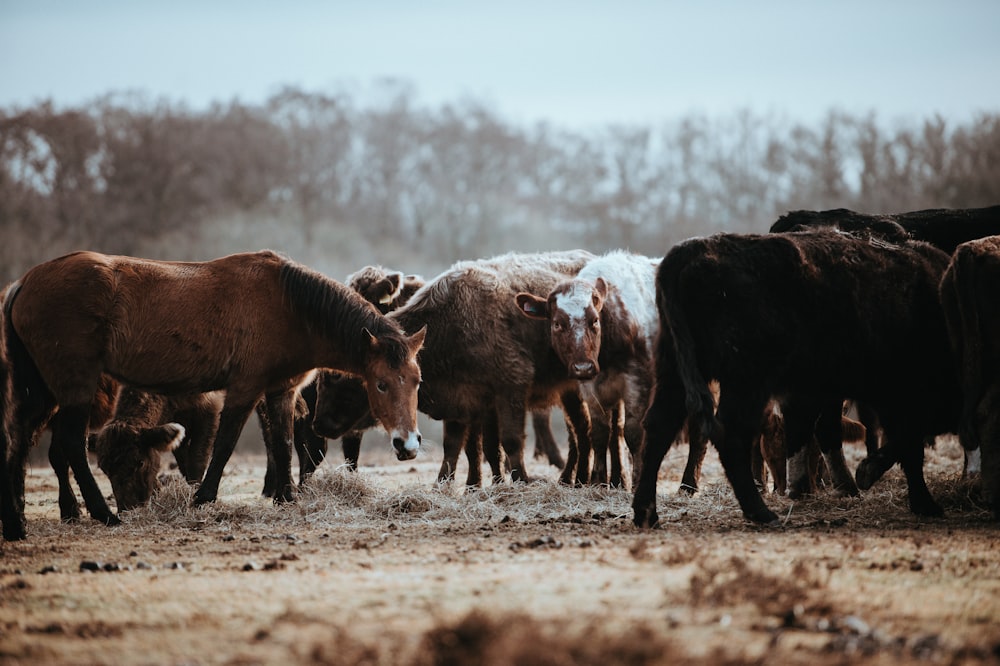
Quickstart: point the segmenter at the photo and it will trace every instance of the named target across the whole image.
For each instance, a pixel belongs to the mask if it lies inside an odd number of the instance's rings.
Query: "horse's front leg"
[[[74,510],[78,517],[79,511],[66,474],[65,465],[67,461],[72,470],[79,486],[89,513],[95,519],[107,525],[120,524],[119,520],[109,508],[90,468],[87,453],[87,429],[90,409],[89,405],[62,406],[52,421],[52,439],[50,451],[50,461],[54,459],[53,466],[60,465],[65,479],[60,478],[60,509],[64,519],[72,519]]]
[[[237,400],[235,394],[230,390],[220,417],[219,426],[213,447],[212,457],[202,483],[194,497],[194,505],[216,501],[223,471],[235,448],[237,440],[257,401],[257,396],[248,399]]]

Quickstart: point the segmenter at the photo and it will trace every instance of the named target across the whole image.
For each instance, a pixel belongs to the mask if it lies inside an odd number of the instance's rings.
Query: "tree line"
[[[571,131],[545,122],[526,127],[508,122],[480,101],[463,100],[433,108],[421,105],[409,84],[383,83],[376,103],[347,92],[311,92],[289,86],[259,105],[233,101],[194,111],[181,103],[134,94],[108,94],[77,108],[56,108],[51,102],[0,110],[0,277],[7,283],[38,262],[77,249],[171,259],[206,259],[233,251],[271,247],[338,277],[369,262],[433,272],[454,262],[514,250],[582,247],[596,252],[622,247],[658,257],[683,238],[721,231],[764,232],[778,216],[790,210],[846,207],[874,214],[939,207],[977,207],[1000,203],[1000,113],[983,113],[960,124],[935,117],[886,127],[873,113],[861,116],[832,111],[812,125],[739,109],[724,117],[692,115],[653,126],[611,125],[591,132]]]

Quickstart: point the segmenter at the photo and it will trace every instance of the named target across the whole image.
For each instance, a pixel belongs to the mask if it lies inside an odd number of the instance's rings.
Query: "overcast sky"
[[[147,0],[0,0],[0,107],[27,106],[49,97],[61,106],[79,104],[111,91],[138,90],[200,108],[214,101],[261,102],[285,83],[328,93],[342,86],[363,96],[381,76],[411,81],[419,103],[434,106],[471,97],[487,103],[506,119],[523,124],[543,120],[567,127],[583,128],[615,123],[654,123],[695,111],[719,116],[741,108],[812,122],[834,107],[854,114],[874,111],[881,120],[926,118],[936,113],[961,122],[982,111],[1000,112],[1000,0],[798,0],[668,1],[511,0],[483,2],[448,0],[273,1]]]

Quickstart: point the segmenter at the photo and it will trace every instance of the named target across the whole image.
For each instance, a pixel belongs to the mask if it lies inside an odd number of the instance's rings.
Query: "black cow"
[[[925,243],[893,245],[827,231],[764,235],[720,235],[687,241],[670,250],[657,272],[657,301],[661,330],[655,353],[656,385],[644,422],[647,444],[634,500],[635,524],[648,528],[657,524],[656,483],[659,466],[687,416],[691,438],[711,438],[746,518],[768,524],[777,518],[762,500],[751,473],[751,447],[761,428],[761,417],[770,398],[791,395],[819,404],[847,397],[869,402],[882,417],[887,445],[895,447],[908,482],[910,510],[923,515],[939,515],[941,510],[928,491],[923,476],[923,437],[953,429],[959,410],[956,373],[937,289],[948,262],[948,255]],[[708,380],[718,380],[721,395],[716,416]]]
[[[862,234],[895,242],[910,240],[925,241],[950,254],[960,243],[1000,233],[1000,206],[970,209],[931,209],[893,214],[877,215],[860,213],[846,209],[819,211],[800,210],[791,212],[777,220],[770,228],[771,233],[832,227],[855,234]],[[857,494],[858,486],[865,490],[870,487],[896,462],[889,451],[879,451],[879,421],[877,413],[864,403],[858,403],[859,417],[866,427],[865,441],[868,458],[859,465],[856,485],[848,478],[841,478],[837,486],[846,494]],[[823,410],[821,426],[815,430],[815,436],[829,440],[823,445],[834,457],[830,462],[834,468],[841,469],[843,465],[842,444],[842,429],[836,426],[840,403],[832,400]],[[800,421],[789,435],[789,452],[794,452],[812,441],[814,413],[799,414],[796,405],[784,405],[788,417]],[[793,474],[789,488],[790,495],[798,496],[804,488],[811,486],[811,480]],[[969,470],[970,457],[967,451],[966,466]],[[976,460],[974,451],[970,459]],[[789,465],[796,467],[794,459]]]
[[[1000,235],[961,244],[956,250],[941,283],[941,298],[960,373],[964,400],[959,429],[960,441],[966,450],[980,449],[982,461],[982,481],[984,493],[993,511],[994,518],[1000,520]]]

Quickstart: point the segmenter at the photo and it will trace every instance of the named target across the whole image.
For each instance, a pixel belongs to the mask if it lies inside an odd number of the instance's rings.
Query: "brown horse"
[[[167,395],[226,390],[226,398],[207,474],[195,497],[195,503],[214,502],[224,468],[249,415],[263,395],[271,426],[267,446],[278,476],[276,502],[294,499],[291,473],[292,421],[296,387],[314,367],[332,367],[363,378],[372,410],[388,431],[400,460],[414,457],[420,445],[415,413],[421,372],[415,360],[426,331],[409,335],[347,287],[273,252],[263,251],[196,263],[161,262],[80,251],[36,266],[11,287],[4,303],[7,349],[13,375],[14,412],[7,425],[11,436],[7,488],[2,497],[13,497],[15,520],[4,519],[4,535],[8,540],[24,538],[24,477],[27,451],[41,423],[52,415],[53,443],[68,459],[91,515],[106,524],[117,522],[104,500],[89,467],[86,455],[86,422],[102,373],[138,388]]]

